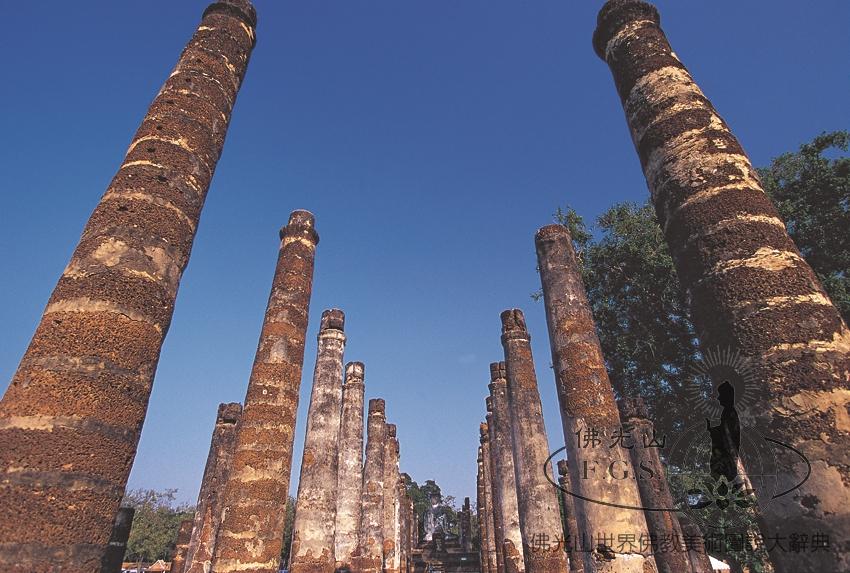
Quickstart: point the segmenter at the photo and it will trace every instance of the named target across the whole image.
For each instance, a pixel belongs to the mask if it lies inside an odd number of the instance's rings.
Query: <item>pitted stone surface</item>
[[[360,525],[363,466],[364,380],[364,365],[358,361],[346,364],[345,382],[343,386],[341,419],[339,437],[339,447],[336,524],[334,538],[336,563],[338,567],[351,566],[357,550],[358,532]]]
[[[185,564],[192,532],[193,524],[193,519],[188,519],[181,521],[175,546],[174,553],[171,562],[171,567],[170,571],[174,573],[184,573]]]
[[[232,108],[254,44],[254,26],[233,14],[211,7],[148,111],[120,167],[83,230],[82,237],[51,296],[39,325],[0,406],[0,570],[17,573],[47,573],[60,568],[94,572],[100,567],[138,443],[163,339],[170,326],[178,284],[188,261],[202,207],[227,131]],[[251,4],[241,1],[236,12],[245,13]],[[20,515],[27,515],[28,527],[19,527]]]
[[[563,510],[562,516],[565,539],[569,539],[569,568],[572,573],[584,573],[584,561],[582,552],[584,549],[576,520],[575,499],[569,492],[573,492],[568,471],[568,465],[566,460],[558,460],[557,467],[559,476],[558,482],[561,489],[560,493]]]
[[[384,470],[386,446],[388,438],[384,399],[370,399],[368,408],[366,453],[363,476],[362,506],[359,533],[359,547],[353,570],[363,573],[381,573],[383,565],[384,521]]]

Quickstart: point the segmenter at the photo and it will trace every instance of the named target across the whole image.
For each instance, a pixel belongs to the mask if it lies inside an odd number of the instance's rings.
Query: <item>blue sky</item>
[[[347,360],[365,361],[367,397],[385,397],[390,421],[398,424],[403,469],[419,481],[435,478],[449,495],[474,497],[478,424],[483,414],[489,362],[501,359],[499,312],[514,306],[527,312],[552,450],[562,443],[542,305],[528,296],[538,287],[533,244],[534,230],[550,221],[556,207],[569,204],[590,219],[618,200],[644,201],[647,191],[607,66],[594,55],[590,40],[600,2],[467,0],[337,2],[257,0],[258,40],[180,290],[172,326],[164,346],[130,487],[177,488],[180,501],[195,501],[218,402],[243,400],[276,258],[278,229],[296,207],[314,211],[320,235],[292,477],[293,492],[297,481],[319,316],[324,308],[339,307],[347,312]],[[0,172],[0,259],[4,262],[0,319],[0,391],[8,384],[88,217],[115,172],[144,113],[200,19],[205,1],[99,2],[80,3],[8,3],[4,7],[4,88],[0,93]],[[657,3],[673,47],[759,166],[823,131],[850,127],[847,108],[850,4],[842,0],[811,2],[664,2]]]

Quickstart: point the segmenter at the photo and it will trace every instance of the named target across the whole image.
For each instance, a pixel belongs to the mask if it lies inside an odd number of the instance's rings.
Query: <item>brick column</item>
[[[108,545],[101,562],[100,573],[120,573],[122,568],[123,559],[126,552],[127,544],[131,530],[135,509],[128,507],[121,507],[118,511],[110,537]]]
[[[579,531],[575,514],[575,498],[569,492],[573,492],[568,471],[568,465],[566,460],[558,460],[557,465],[559,475],[558,480],[561,489],[560,494],[564,534],[564,538],[567,542],[569,555],[569,565],[571,573],[584,573],[584,555],[582,551],[584,547],[582,536]]]
[[[505,572],[504,539],[504,528],[501,501],[499,493],[498,483],[500,479],[496,472],[497,470],[494,460],[495,455],[494,434],[492,427],[492,401],[490,395],[485,398],[487,411],[486,416],[487,434],[487,447],[488,459],[484,462],[489,474],[490,496],[492,509],[494,529],[493,530],[493,537],[495,545],[497,569],[501,572]]]
[[[254,43],[255,11],[247,0],[218,1],[207,8],[199,27],[149,109],[122,164],[84,228],[81,238],[51,297],[33,337],[0,404],[0,570],[30,573],[64,568],[91,572],[99,568],[135,455],[162,343],[170,324],[180,280],[189,257],[204,200],[223,145],[232,110]],[[20,515],[27,515],[27,527],[20,527]]]
[[[360,525],[363,463],[364,372],[364,365],[360,362],[351,362],[346,365],[345,378],[342,393],[342,405],[339,438],[339,448],[336,522],[334,536],[336,567],[350,566],[358,545],[358,530]]]
[[[281,240],[278,261],[237,435],[232,467],[222,502],[223,515],[216,540],[212,571],[216,573],[277,573],[283,541],[285,507],[288,495],[296,412],[304,357],[304,346],[312,284],[315,251],[318,241],[313,214],[306,211],[294,211],[280,234]]]
[[[544,466],[550,454],[528,332],[522,311],[514,309],[505,311],[501,314],[502,328],[502,343],[504,348],[509,402],[511,412],[514,461],[520,523],[526,569],[527,573],[566,573],[568,566],[566,557],[561,547],[552,544],[553,549],[546,551],[545,546],[533,547],[534,540],[544,536],[553,541],[561,530],[561,525],[557,489],[550,484],[544,472]]]
[[[216,535],[221,521],[221,497],[230,472],[236,436],[236,429],[242,413],[242,406],[238,403],[223,403],[219,406],[197,504],[192,533],[187,554],[187,564],[185,569],[187,573],[206,573],[205,569],[211,565]]]
[[[397,487],[399,476],[399,444],[397,438],[397,428],[395,424],[387,424],[387,438],[385,443],[383,489],[383,545],[384,573],[398,573],[398,564],[397,560],[398,542],[396,537],[397,521],[396,505]]]
[[[362,508],[359,532],[359,548],[354,569],[357,573],[381,573],[383,564],[383,531],[384,525],[383,516],[384,460],[387,438],[387,427],[385,413],[385,403],[383,399],[378,398],[369,400],[366,454],[363,475],[362,500]]]
[[[480,424],[480,442],[482,450],[484,497],[484,503],[487,522],[487,554],[488,566],[493,573],[503,573],[503,568],[500,563],[500,549],[497,542],[498,533],[494,508],[492,485],[493,481],[488,426],[486,422]]]
[[[788,234],[741,145],[672,50],[661,27],[658,12],[652,5],[636,0],[609,1],[600,12],[593,43],[597,54],[609,64],[664,234],[682,284],[690,296],[692,317],[703,348],[732,348],[751,358],[759,397],[749,409],[756,426],[772,437],[801,450],[811,463],[812,477],[793,493],[771,501],[763,510],[768,525],[764,537],[784,537],[804,531],[817,531],[836,540],[846,535],[850,519],[850,466],[846,462],[850,439],[846,415],[850,398],[850,332]],[[850,554],[835,542],[828,550],[811,553],[773,552],[774,564],[780,573],[805,570],[850,570]],[[787,468],[780,485],[792,487],[806,472],[798,457],[788,450],[777,450],[777,468]]]
[[[490,536],[489,516],[487,511],[483,446],[479,446],[477,463],[478,467],[477,474],[477,516],[479,527],[479,557],[482,573],[498,573],[491,568],[491,563],[489,549],[491,543]]]
[[[525,568],[522,539],[519,520],[516,480],[511,430],[512,422],[507,390],[506,367],[505,362],[490,363],[490,382],[489,386],[492,409],[492,416],[488,424],[491,435],[491,454],[494,478],[493,483],[497,510],[500,514],[503,531],[503,558],[506,573],[523,573]]]
[[[336,516],[338,473],[338,443],[340,427],[343,369],[343,357],[345,342],[343,311],[336,309],[323,312],[318,340],[318,346],[301,468],[293,530],[290,569],[293,573],[333,573],[335,568],[334,545],[334,532]]]
[[[461,538],[461,547],[463,552],[468,553],[472,551],[471,519],[470,498],[465,496],[461,512],[460,522]]]
[[[571,483],[579,497],[575,502],[578,531],[596,540],[601,535],[613,535],[615,540],[621,535],[641,535],[648,531],[643,511],[615,507],[587,500],[597,500],[630,507],[642,507],[640,494],[634,479],[615,479],[614,475],[631,469],[629,451],[622,446],[609,447],[613,434],[621,429],[620,419],[589,305],[569,233],[563,225],[549,225],[537,231],[535,240],[544,298],[551,350],[559,399]],[[615,547],[594,547],[597,552],[617,555],[614,561],[605,561],[595,556],[587,558],[585,564],[587,571],[607,571],[644,573],[653,560],[651,554],[638,554],[639,547],[619,546]],[[604,443],[592,441],[596,432]]]
[[[171,562],[170,573],[183,573],[185,568],[187,555],[193,527],[193,519],[181,520],[173,556]]]

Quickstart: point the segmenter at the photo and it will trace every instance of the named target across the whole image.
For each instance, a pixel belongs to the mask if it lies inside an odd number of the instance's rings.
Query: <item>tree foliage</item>
[[[174,549],[181,520],[193,518],[194,507],[186,504],[175,505],[175,488],[162,491],[139,489],[128,491],[122,502],[123,506],[135,508],[135,513],[125,556],[128,561],[143,561],[150,562],[159,559],[170,559]]]

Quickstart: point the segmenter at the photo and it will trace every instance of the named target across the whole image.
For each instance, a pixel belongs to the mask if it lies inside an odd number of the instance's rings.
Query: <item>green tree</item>
[[[194,507],[187,504],[175,504],[175,488],[162,491],[139,489],[128,491],[122,502],[123,506],[135,508],[135,513],[126,552],[126,559],[130,561],[143,561],[150,562],[159,559],[169,559],[174,549],[181,520],[193,518]]]
[[[775,204],[791,236],[807,261],[812,267],[845,320],[850,319],[850,157],[840,156],[839,152],[848,150],[850,131],[837,131],[822,134],[800,147],[798,152],[784,154],[774,159],[770,166],[759,170],[765,189]],[[828,155],[839,155],[832,158]]]

